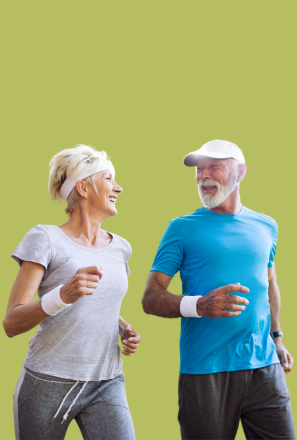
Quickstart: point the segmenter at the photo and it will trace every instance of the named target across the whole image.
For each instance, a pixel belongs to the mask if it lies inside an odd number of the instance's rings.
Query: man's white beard
[[[198,189],[199,195],[204,206],[211,209],[217,207],[223,203],[227,198],[234,190],[236,186],[237,182],[237,166],[235,170],[234,167],[230,175],[229,182],[225,185],[220,185],[217,181],[211,180],[202,181],[204,180],[199,180],[198,185]],[[207,185],[215,186],[218,188],[215,195],[206,194],[208,195],[203,194],[203,190],[202,186],[207,184]]]

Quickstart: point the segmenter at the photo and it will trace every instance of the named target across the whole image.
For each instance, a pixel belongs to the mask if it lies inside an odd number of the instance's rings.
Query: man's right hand
[[[249,301],[245,298],[241,297],[237,295],[229,295],[237,292],[248,293],[249,289],[246,287],[240,285],[240,282],[235,284],[230,284],[213,290],[204,296],[198,298],[196,305],[198,315],[203,317],[214,318],[227,317],[236,316],[240,314],[242,310],[245,310],[245,305],[249,305]]]
[[[83,296],[86,295],[92,295],[96,289],[99,281],[103,275],[103,267],[93,266],[79,269],[71,279],[63,285],[60,291],[60,295],[63,302],[70,304],[75,302]]]

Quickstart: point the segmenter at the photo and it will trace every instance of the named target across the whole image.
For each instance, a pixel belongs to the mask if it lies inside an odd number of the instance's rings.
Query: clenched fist
[[[97,287],[99,281],[103,275],[103,267],[93,266],[79,269],[71,279],[63,285],[60,291],[60,295],[63,302],[67,304],[71,304],[75,302],[85,295],[92,295]]]
[[[121,335],[121,340],[123,344],[124,350],[123,348],[122,352],[124,355],[129,356],[134,353],[135,353],[137,348],[140,344],[141,338],[140,334],[135,330],[134,329],[131,324],[128,324],[123,331]]]

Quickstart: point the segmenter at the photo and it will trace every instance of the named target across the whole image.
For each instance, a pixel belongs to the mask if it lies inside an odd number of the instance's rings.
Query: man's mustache
[[[219,183],[213,180],[210,180],[204,181],[200,179],[198,183],[199,188],[200,187],[205,186],[214,186],[219,187],[220,185]]]

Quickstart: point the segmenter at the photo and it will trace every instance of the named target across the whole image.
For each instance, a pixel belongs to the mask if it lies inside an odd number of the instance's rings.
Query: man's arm
[[[272,268],[268,268],[268,278],[269,286],[268,291],[270,308],[271,322],[270,332],[275,332],[281,330],[280,321],[280,314],[281,306],[280,293],[276,278],[275,267],[270,267]],[[288,373],[292,370],[293,366],[294,360],[288,351],[283,345],[281,337],[277,337],[273,339],[276,349],[277,354],[279,358],[281,365],[286,373]]]
[[[167,291],[170,282],[172,277],[161,272],[156,271],[152,271],[149,275],[143,296],[142,303],[145,313],[167,318],[174,318],[181,317],[180,309],[180,305],[183,295],[174,295]],[[211,318],[230,317],[239,315],[249,302],[246,298],[241,297],[237,295],[230,295],[230,293],[239,293],[237,292],[249,293],[249,288],[236,284],[230,284],[213,290],[198,299],[196,306],[198,315],[201,316]]]
[[[149,274],[147,281],[145,289],[142,300],[143,309],[145,313],[167,318],[174,318],[181,317],[180,308],[180,303],[182,299],[182,295],[175,295],[167,291],[167,289],[172,279],[172,277],[168,275],[161,272],[153,271]]]

